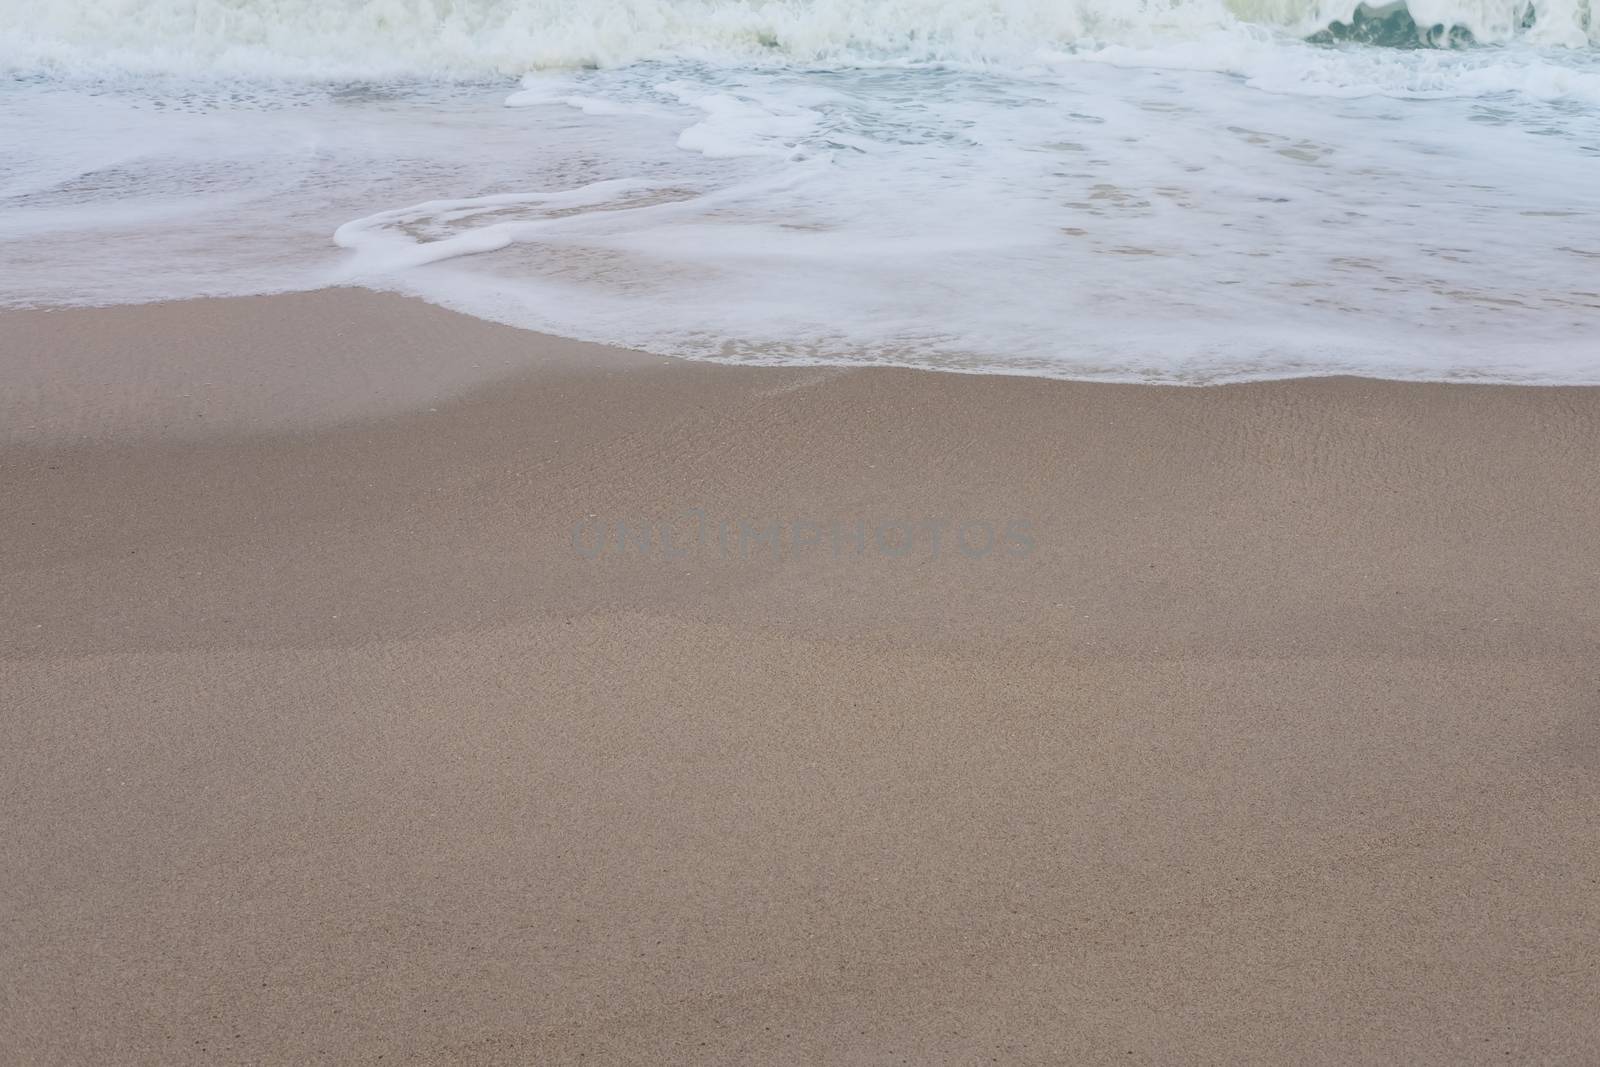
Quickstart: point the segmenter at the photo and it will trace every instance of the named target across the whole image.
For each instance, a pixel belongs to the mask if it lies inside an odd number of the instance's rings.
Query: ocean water
[[[1587,0],[1419,0],[1380,8],[1302,0],[135,0],[0,0],[0,305],[101,304],[356,285],[404,292],[475,315],[559,334],[685,357],[761,363],[887,364],[1109,380],[1204,383],[1339,372],[1412,379],[1600,383],[1600,19]]]

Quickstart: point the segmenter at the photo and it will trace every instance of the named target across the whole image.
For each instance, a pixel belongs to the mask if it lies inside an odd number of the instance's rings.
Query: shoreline
[[[1,316],[0,477],[9,505],[0,521],[0,673],[10,700],[0,764],[6,795],[3,955],[18,960],[0,1046],[37,1062],[387,1062],[956,1060],[1580,1062],[1600,1040],[1590,1006],[1600,994],[1600,727],[1593,710],[1600,679],[1600,389],[1315,378],[1196,388],[873,369],[726,367],[563,342],[380,293],[324,293]],[[862,552],[811,543],[801,524],[862,533]],[[693,526],[693,513],[751,536],[730,553]],[[614,550],[584,554],[583,523],[603,526]],[[997,533],[992,552],[955,539],[979,522]]]
[[[0,307],[0,334],[12,351],[0,350],[0,378],[24,396],[0,396],[0,443],[37,437],[21,419],[30,404],[72,408],[82,405],[81,386],[124,394],[111,400],[152,400],[151,393],[190,388],[195,383],[184,375],[214,375],[220,368],[177,348],[155,353],[138,344],[137,335],[179,308],[198,326],[227,321],[234,329],[291,330],[287,345],[304,359],[311,345],[275,316],[281,304],[322,324],[338,319],[341,339],[349,329],[363,329],[404,349],[386,354],[365,344],[360,361],[317,366],[336,375],[326,384],[337,396],[315,398],[316,381],[285,382],[276,366],[255,377],[236,353],[220,370],[235,386],[296,390],[262,398],[253,413],[224,410],[220,428],[235,432],[249,425],[267,433],[290,423],[307,429],[353,419],[392,416],[495,388],[534,373],[612,371],[673,364],[718,367],[738,372],[920,374],[1017,379],[1077,387],[1220,390],[1298,383],[1345,382],[1411,387],[1559,390],[1600,390],[1600,381],[1553,382],[1491,377],[1388,377],[1334,370],[1288,375],[1187,380],[1167,377],[1072,376],[1007,365],[978,366],[853,362],[761,362],[661,354],[531,329],[397,291],[354,285],[332,285],[306,290],[83,306]],[[493,368],[423,357],[430,345],[449,346],[464,337],[492,352]],[[183,426],[188,418],[203,423],[208,414],[200,402],[181,413],[156,412],[168,419],[158,432],[191,436],[214,433],[217,424]],[[96,411],[123,419],[112,433],[147,437],[158,429],[150,411],[120,412]],[[353,396],[377,374],[401,374],[392,387]],[[62,365],[75,374],[72,381],[60,382]],[[64,431],[51,429],[42,436],[59,439]]]

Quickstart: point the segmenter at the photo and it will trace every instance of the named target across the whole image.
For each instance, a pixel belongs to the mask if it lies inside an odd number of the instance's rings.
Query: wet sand
[[[1600,1020],[1600,390],[1421,385],[1336,378],[1198,390],[872,370],[733,368],[662,360],[500,328],[387,295],[335,293],[0,316],[0,692],[0,1058],[9,1063],[1594,1062]]]

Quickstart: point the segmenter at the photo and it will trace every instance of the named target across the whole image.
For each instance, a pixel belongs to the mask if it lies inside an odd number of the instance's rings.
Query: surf
[[[1357,39],[1403,45],[1528,44],[1575,48],[1594,45],[1597,31],[1588,0],[1413,0],[1381,6],[1338,0],[904,0],[604,0],[394,0],[384,3],[349,0],[135,0],[0,0],[0,62],[10,69],[185,74],[219,71],[250,76],[333,78],[516,75],[535,70],[612,67],[672,57],[757,63],[844,64],[903,62],[1027,63],[1058,52],[1111,45],[1138,46],[1201,40],[1222,32],[1320,39]]]
[[[1580,0],[1417,0],[1377,7],[1323,0],[786,0],[392,0],[370,3],[285,0],[72,0],[47,6],[0,0],[0,140],[13,148],[0,175],[0,306],[107,304],[356,285],[398,291],[498,322],[656,353],[731,362],[901,366],[1103,380],[1205,383],[1341,373],[1433,380],[1600,383],[1600,298],[1591,279],[1600,254],[1584,223],[1600,213],[1593,144],[1600,143],[1600,56]]]

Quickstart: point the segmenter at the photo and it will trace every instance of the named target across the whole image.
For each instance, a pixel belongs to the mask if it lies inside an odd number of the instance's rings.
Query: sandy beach
[[[732,367],[674,361],[541,337],[385,294],[335,292],[0,316],[0,809],[0,1060],[14,1064],[340,1063],[1594,1063],[1600,1030],[1600,390],[1315,379],[1196,389],[878,370]]]

